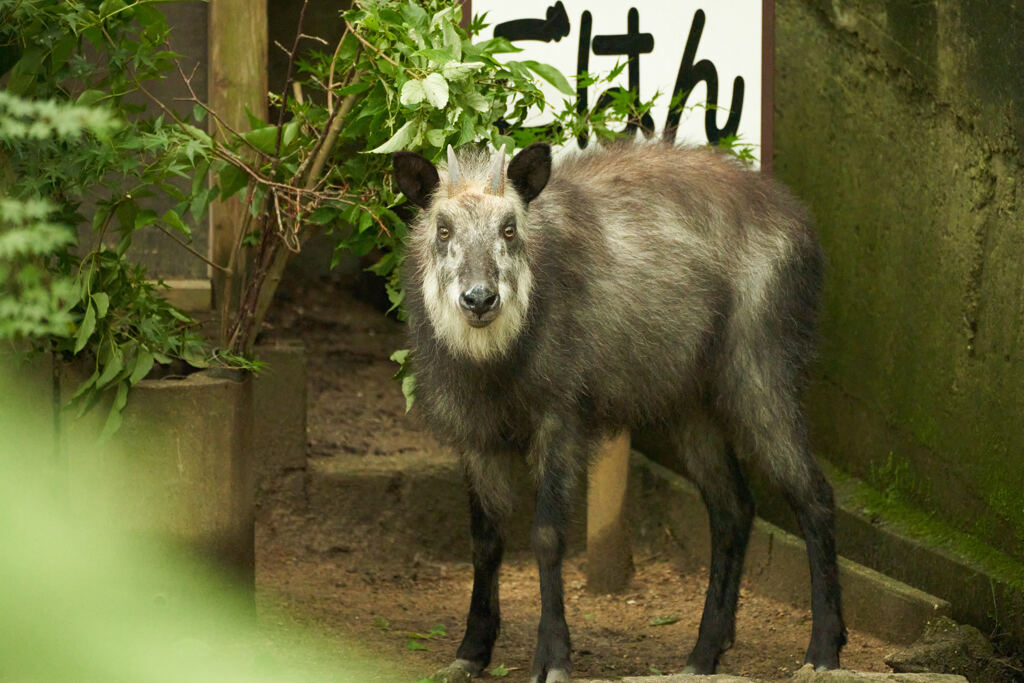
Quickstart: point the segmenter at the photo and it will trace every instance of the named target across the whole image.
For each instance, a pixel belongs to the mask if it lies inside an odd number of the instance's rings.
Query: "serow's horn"
[[[498,196],[503,196],[504,190],[504,177],[505,149],[504,145],[493,154],[491,161],[488,188],[488,193]]]
[[[461,172],[459,168],[455,153],[450,143],[447,148],[447,156],[448,164],[447,168],[448,176],[448,184],[449,198],[454,194],[456,186],[461,185],[463,181]]]

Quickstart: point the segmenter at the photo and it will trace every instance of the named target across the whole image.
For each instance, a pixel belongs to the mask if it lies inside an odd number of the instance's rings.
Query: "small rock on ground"
[[[993,646],[978,629],[972,626],[959,624],[947,617],[929,623],[922,637],[909,647],[886,657],[884,662],[897,672],[941,672],[961,675],[972,681],[984,681],[999,683],[1019,680],[1009,666],[994,654]]]
[[[936,673],[902,673],[858,672],[840,669],[821,672],[817,672],[809,665],[805,665],[790,679],[794,683],[880,683],[886,682],[901,683],[968,683],[967,679],[959,675]]]

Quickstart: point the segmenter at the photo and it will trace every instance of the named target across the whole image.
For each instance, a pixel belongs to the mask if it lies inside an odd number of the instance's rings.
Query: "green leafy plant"
[[[178,212],[192,204],[197,213],[205,209],[170,182],[193,169],[198,158],[194,139],[157,116],[143,116],[141,106],[128,102],[126,95],[172,69],[176,55],[165,48],[168,31],[164,16],[149,2],[64,2],[40,0],[12,4],[0,10],[0,65],[7,71],[7,91],[0,94],[0,152],[6,169],[0,209],[0,278],[6,295],[0,311],[0,339],[32,342],[67,357],[82,357],[92,368],[72,399],[79,415],[108,394],[113,406],[101,435],[108,436],[117,429],[130,387],[146,376],[155,364],[180,359],[197,368],[221,362],[252,368],[254,364],[206,349],[191,319],[169,305],[161,294],[163,286],[148,279],[144,270],[125,257],[135,231],[151,225],[188,231]],[[95,241],[79,240],[75,225],[88,221],[79,212],[85,200],[97,201],[92,217]],[[175,196],[179,205],[159,216],[138,202],[159,193]]]

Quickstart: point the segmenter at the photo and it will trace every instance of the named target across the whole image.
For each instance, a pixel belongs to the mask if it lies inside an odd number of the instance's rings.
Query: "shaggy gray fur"
[[[484,196],[490,170],[486,153],[462,152],[460,191],[450,198],[444,173],[433,203],[415,222],[405,272],[419,404],[433,432],[463,454],[474,486],[490,509],[507,513],[509,505],[505,460],[531,455],[537,468],[545,461],[534,438],[544,422],[585,427],[590,442],[623,429],[681,426],[688,444],[711,443],[713,434],[693,435],[680,418],[696,412],[712,418],[698,421],[731,440],[742,460],[753,461],[775,478],[804,483],[809,477],[798,397],[811,351],[814,314],[823,262],[805,212],[782,187],[713,151],[651,144],[621,144],[570,156],[556,165],[547,186],[527,209],[509,182],[501,199]],[[484,261],[484,269],[498,266],[493,249],[509,251],[499,234],[503,211],[516,216],[521,253],[506,258],[497,278],[503,285],[501,317],[515,306],[525,310],[501,335],[466,325],[452,296],[460,290],[450,252]],[[444,214],[454,234],[446,247],[438,247],[436,221]],[[689,469],[712,472],[715,468],[689,457]],[[711,457],[703,445],[681,453]]]

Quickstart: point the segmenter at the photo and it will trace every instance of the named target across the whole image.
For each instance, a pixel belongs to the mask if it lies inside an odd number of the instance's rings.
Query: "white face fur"
[[[423,299],[429,320],[437,336],[454,354],[478,361],[484,361],[498,357],[507,351],[525,325],[533,280],[527,253],[528,229],[524,204],[510,191],[499,197],[485,193],[482,186],[467,183],[451,198],[446,191],[438,192],[437,199],[423,216],[414,234],[413,248],[418,251]],[[475,287],[480,287],[498,295],[498,304],[484,316],[472,313],[460,302],[461,296]]]

